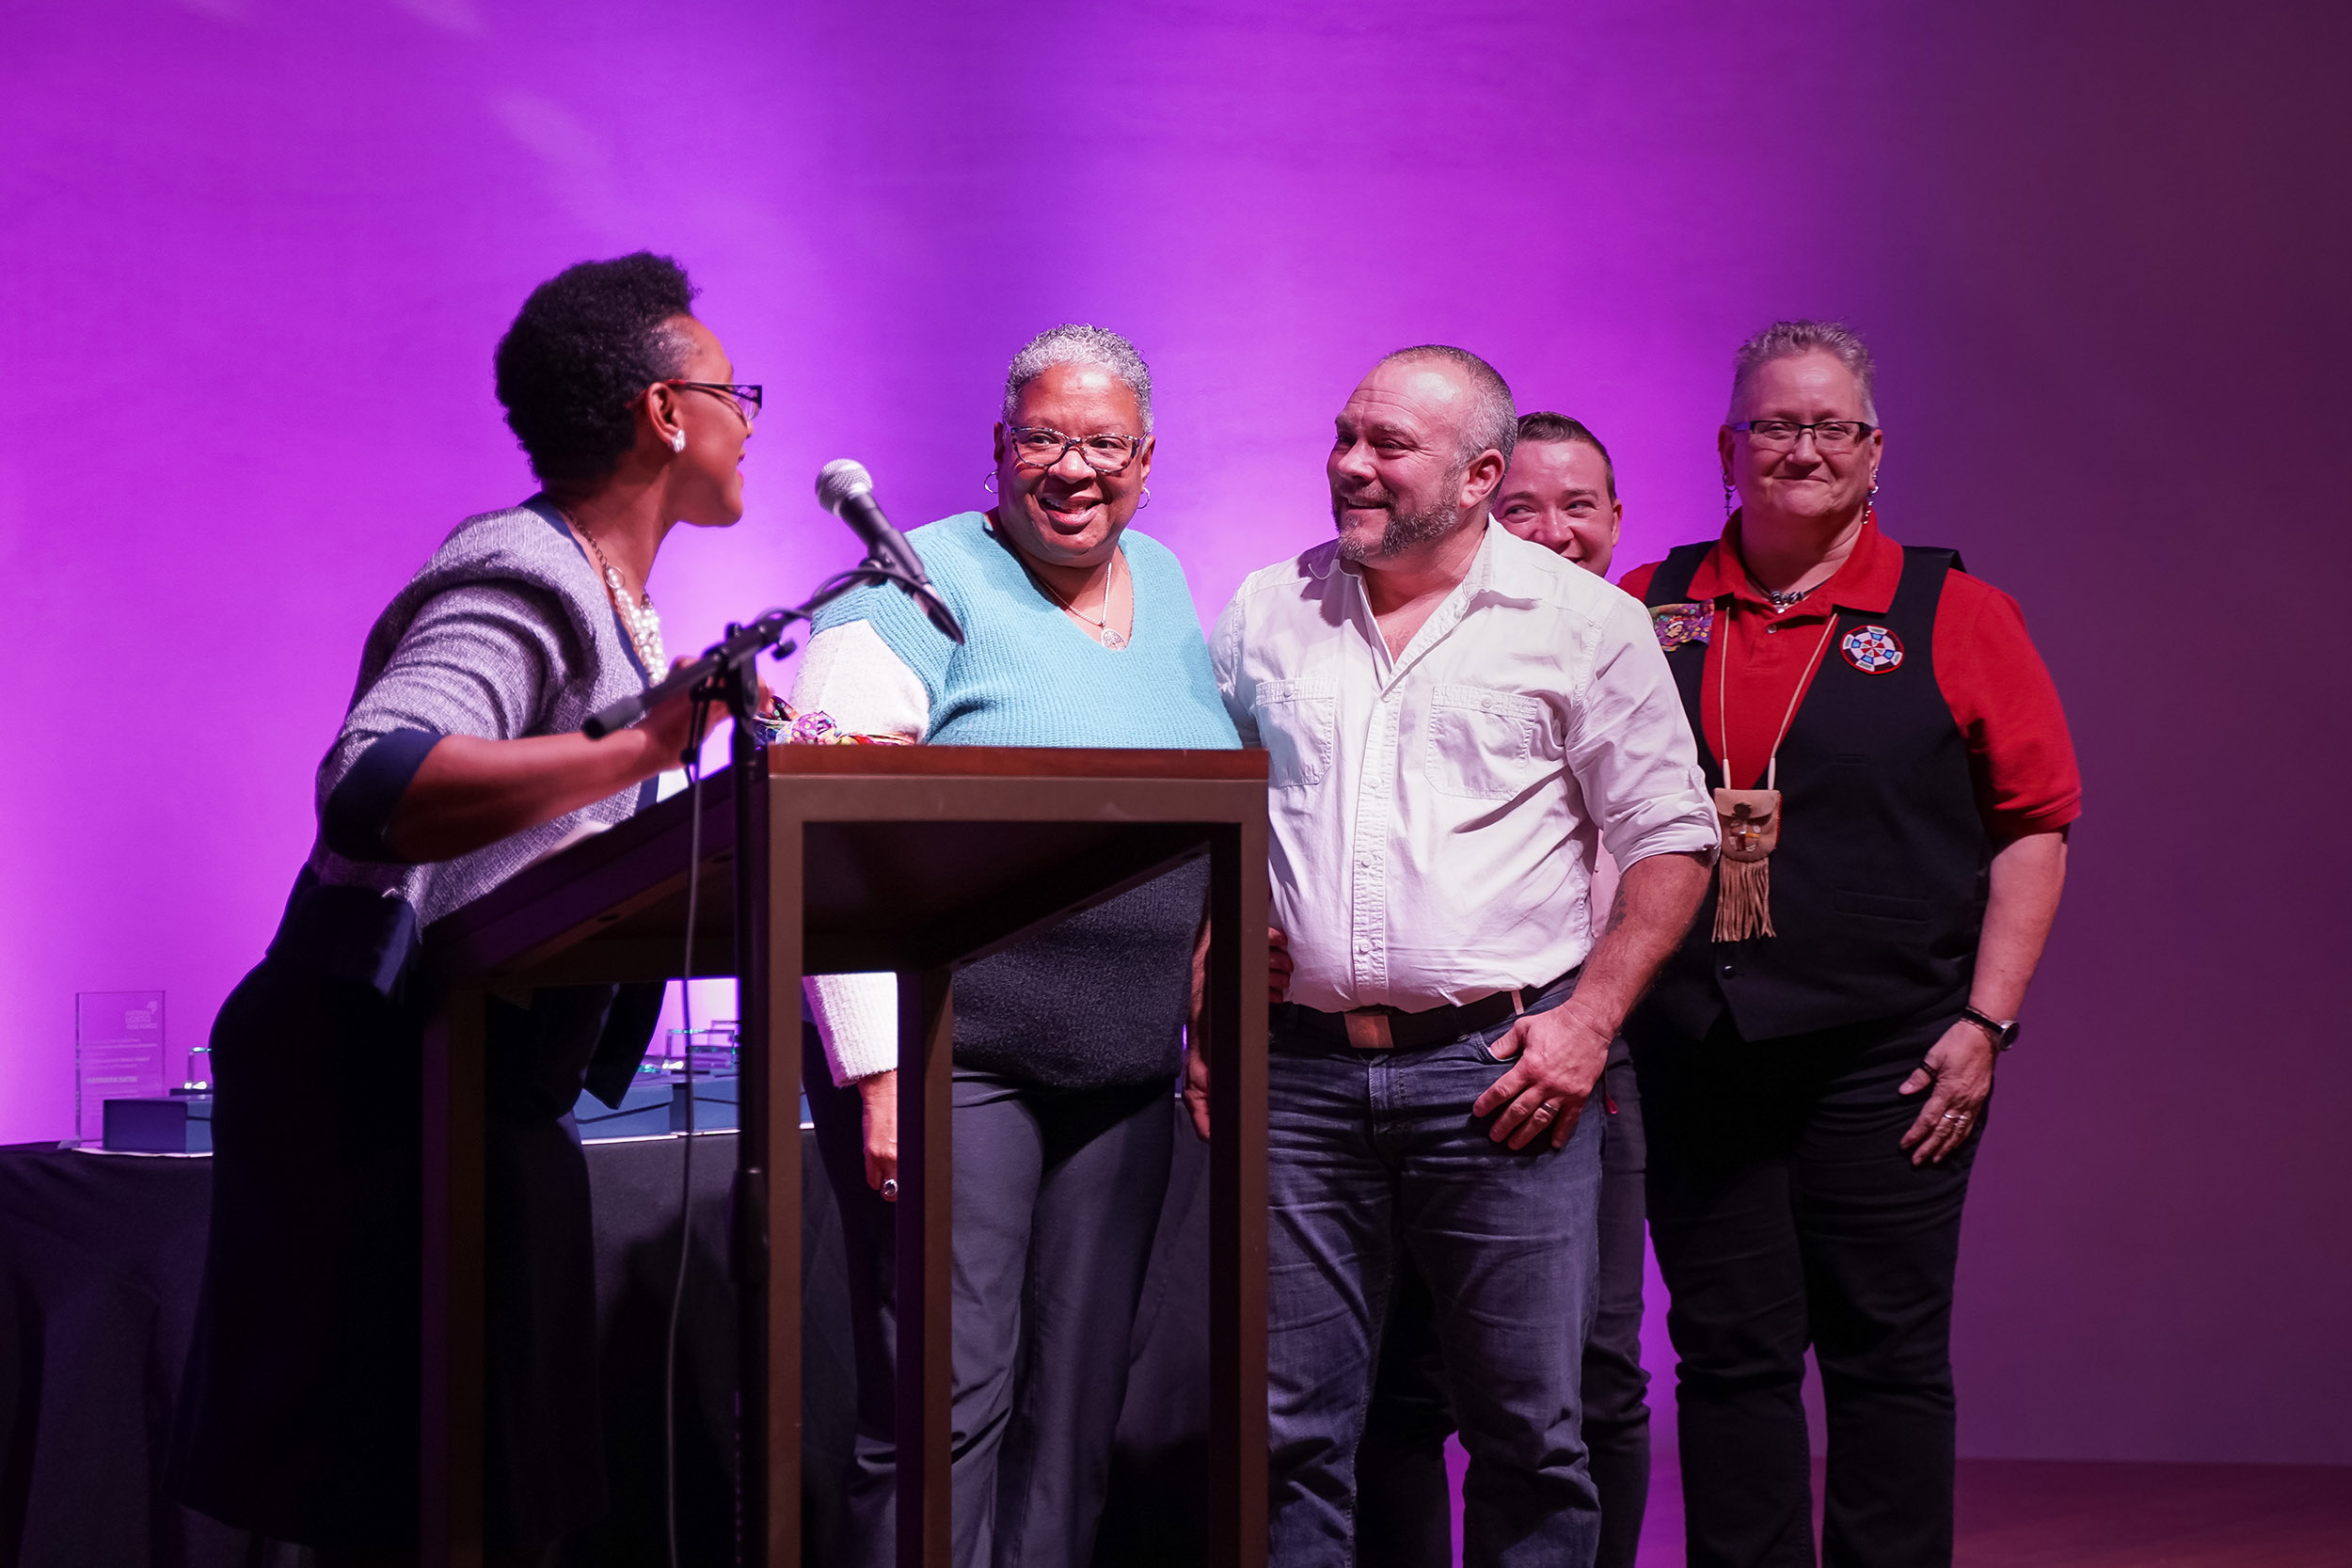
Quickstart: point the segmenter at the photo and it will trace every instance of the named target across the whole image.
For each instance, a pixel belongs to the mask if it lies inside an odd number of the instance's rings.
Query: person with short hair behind
[[[1356,1455],[1390,1295],[1406,1261],[1425,1283],[1470,1466],[1465,1493],[1465,1560],[1478,1568],[1592,1563],[1600,1523],[1580,1430],[1579,1357],[1593,1309],[1601,1118],[1584,1114],[1621,1020],[1695,909],[1717,832],[1663,660],[1636,602],[1488,516],[1517,436],[1510,388],[1485,360],[1455,347],[1424,344],[1380,360],[1341,409],[1326,467],[1338,538],[1250,576],[1222,615],[1212,647],[1219,686],[1244,740],[1269,751],[1274,984],[1268,1069],[1270,1560],[1291,1568],[1348,1568],[1356,1549]],[[1626,870],[1605,927],[1588,907],[1593,849],[1604,842]],[[1204,1136],[1213,1042],[1189,1057],[1187,1097]]]
[[[1493,516],[1507,531],[1550,549],[1604,578],[1618,541],[1624,507],[1617,494],[1613,459],[1597,436],[1581,421],[1551,411],[1536,411],[1519,417],[1511,467],[1499,488],[1493,505]]]
[[[1678,1360],[1678,1437],[1690,1568],[1813,1562],[1809,1443],[1801,1392],[1808,1347],[1820,1370],[1828,1425],[1822,1560],[1860,1568],[1934,1568],[1952,1560],[1955,1402],[1948,1342],[1963,1202],[1994,1080],[2058,907],[2081,785],[2063,712],[2014,599],[1963,571],[1955,550],[1898,546],[1881,531],[1874,507],[1885,446],[1867,347],[1842,325],[1778,322],[1740,347],[1717,446],[1728,517],[1718,539],[1683,546],[1624,580],[1648,606],[1715,790],[1725,840],[1716,889],[1654,990],[1628,1022],[1648,1133],[1648,1216]]]
[[[572,839],[630,817],[689,746],[690,703],[675,696],[637,726],[593,741],[579,731],[590,713],[659,679],[667,664],[646,581],[671,529],[732,527],[743,514],[741,461],[762,392],[740,384],[718,339],[691,310],[695,290],[674,261],[642,253],[569,268],[532,291],[496,352],[497,394],[543,488],[524,503],[469,517],[451,533],[370,630],[352,703],[316,774],[317,835],[265,957],[224,1002],[211,1034],[216,1094],[212,1216],[205,1280],[174,1441],[184,1500],[222,1522],[316,1549],[322,1564],[414,1560],[419,1520],[422,1041],[431,1002],[419,960],[421,930]],[[593,1249],[586,1163],[566,1118],[587,1081],[616,1105],[659,1018],[660,985],[544,988],[487,1004],[485,1528],[496,1560],[522,1562],[603,1510]]]
[[[1131,1337],[1173,1153],[1175,1085],[1208,886],[1206,862],[1194,861],[959,971],[954,985],[952,1560],[961,1568],[1084,1568],[1091,1557],[1126,1381]],[[896,589],[861,589],[820,612],[794,689],[794,705],[851,732],[945,745],[1235,749],[1181,564],[1168,549],[1132,528],[1156,452],[1150,371],[1131,341],[1103,327],[1069,324],[1040,334],[1011,359],[993,436],[994,507],[930,523],[908,536],[970,638],[953,645]],[[810,982],[818,1028],[804,1052],[803,1082],[844,1226],[859,1371],[859,1414],[848,1498],[850,1563],[887,1568],[896,1559],[895,1260],[898,1040],[893,976],[819,975]]]
[[[1645,1285],[1645,1154],[1639,1097],[1629,1048],[1621,1033],[1612,1041],[1602,1080],[1597,1300],[1581,1356],[1581,1430],[1600,1510],[1597,1568],[1632,1568],[1638,1553],[1650,1478],[1649,1415],[1640,1343]],[[1380,1348],[1380,1367],[1358,1456],[1359,1506],[1357,1568],[1448,1568],[1452,1560],[1450,1501],[1444,1441],[1455,1430],[1427,1288],[1408,1267],[1399,1279]],[[1519,416],[1510,463],[1492,502],[1493,517],[1506,531],[1545,547],[1606,580],[1624,515],[1608,450],[1583,422],[1541,410]],[[1606,847],[1595,846],[1593,903],[1606,908],[1618,879]]]

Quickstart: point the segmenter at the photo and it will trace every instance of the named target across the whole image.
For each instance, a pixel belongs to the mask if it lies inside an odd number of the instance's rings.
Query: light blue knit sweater
[[[1239,739],[1218,696],[1208,654],[1181,565],[1166,547],[1129,530],[1121,539],[1135,591],[1133,639],[1124,650],[1106,650],[1071,621],[973,513],[914,530],[909,538],[968,635],[961,648],[948,643],[897,589],[860,590],[819,614],[817,630],[865,619],[923,682],[930,700],[928,744],[1236,750]],[[955,1054],[958,1066],[1062,1089],[1111,1089],[1168,1082],[1175,1069],[1189,997],[1191,953],[1207,890],[1207,865],[1197,860],[961,971],[955,985]]]
[[[816,617],[816,630],[864,619],[923,682],[931,704],[928,743],[1047,747],[1237,749],[1239,740],[1218,695],[1207,650],[1182,566],[1167,547],[1130,529],[1120,540],[1132,578],[1135,609],[1131,643],[1124,650],[1107,650],[1069,620],[1005,546],[988,534],[982,513],[959,515],[914,531],[908,537],[967,634],[965,645],[955,647],[895,588],[864,588],[831,604]]]

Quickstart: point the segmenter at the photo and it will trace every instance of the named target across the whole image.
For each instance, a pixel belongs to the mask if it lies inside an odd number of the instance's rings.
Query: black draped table
[[[174,1402],[200,1283],[212,1177],[209,1159],[104,1155],[34,1146],[0,1150],[0,1568],[304,1568],[310,1555],[223,1527],[175,1504],[165,1474]],[[587,1145],[596,1218],[601,1370],[611,1513],[564,1544],[564,1568],[654,1564],[663,1561],[663,1344],[676,1258],[681,1140],[663,1138]],[[1206,1161],[1178,1106],[1175,1167],[1149,1272],[1097,1564],[1134,1568],[1202,1561],[1208,1416]],[[678,1479],[683,1560],[721,1565],[731,1558],[733,1296],[724,1276],[725,1205],[736,1156],[732,1133],[698,1136],[693,1152],[693,1239],[680,1334]],[[803,1541],[810,1568],[841,1561],[839,1501],[854,1418],[854,1369],[839,1222],[811,1133],[803,1131]]]

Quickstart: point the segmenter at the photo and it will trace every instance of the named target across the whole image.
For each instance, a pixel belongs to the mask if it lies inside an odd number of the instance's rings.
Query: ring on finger
[[[1531,1114],[1531,1119],[1539,1120],[1549,1120],[1557,1114],[1557,1105],[1549,1101],[1538,1105]]]
[[[894,1199],[898,1195],[899,1185],[896,1179],[886,1179],[881,1183],[880,1194],[885,1200]]]

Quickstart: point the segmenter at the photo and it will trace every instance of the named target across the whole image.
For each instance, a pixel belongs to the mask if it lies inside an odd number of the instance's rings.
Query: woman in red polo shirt
[[[2061,893],[2067,827],[2079,813],[2079,781],[2061,707],[2012,598],[1963,572],[1954,551],[1899,546],[1881,531],[1872,503],[1883,447],[1866,345],[1841,325],[1781,322],[1740,347],[1720,449],[1729,519],[1719,540],[1680,547],[1622,581],[1650,606],[1725,825],[1717,888],[1651,996],[1627,1023],[1649,1132],[1648,1212],[1679,1363],[1679,1439],[1692,1568],[1814,1561],[1802,1379],[1808,1344],[1823,1375],[1830,1457],[1824,1527],[1829,1561],[1915,1567],[1950,1561],[1955,1418],[1947,1338],[1963,1204],[2000,1051],[2007,1049]]]

